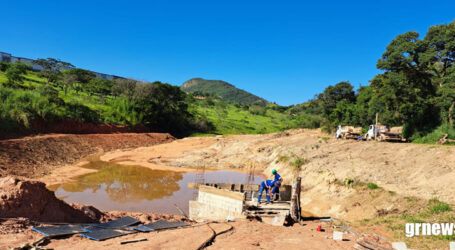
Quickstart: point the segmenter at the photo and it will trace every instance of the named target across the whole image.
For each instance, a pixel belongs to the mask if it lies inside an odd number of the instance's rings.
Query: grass
[[[309,160],[308,159],[297,156],[296,157],[296,158],[292,163],[291,165],[293,166],[295,171],[299,171],[300,170],[302,165],[309,163]]]
[[[202,100],[190,99],[187,103],[189,112],[194,116],[196,120],[209,122],[205,133],[196,132],[193,136],[215,135],[226,134],[261,134],[279,132],[289,129],[301,127],[304,119],[302,115],[297,116],[288,114],[284,112],[275,104],[267,104],[263,106],[255,105],[250,106],[230,103],[219,99]],[[65,113],[65,104],[71,103],[86,107],[88,111],[94,114],[93,117],[97,116],[100,123],[105,123],[121,125],[135,125],[141,123],[141,117],[133,113],[131,105],[125,104],[126,98],[113,96],[109,95],[102,98],[95,94],[93,95],[85,90],[77,91],[70,87],[66,94],[63,89],[54,84],[50,84],[36,72],[30,71],[24,75],[24,81],[21,83],[16,83],[15,91],[30,91],[35,92],[40,88],[45,86],[51,88],[57,92],[57,96],[62,99],[64,103],[58,107],[63,117],[72,118]],[[0,72],[0,86],[8,82],[4,72]]]
[[[232,104],[220,103],[223,101],[217,100],[213,100],[214,105],[208,105],[206,100],[195,100],[190,106],[190,112],[196,116],[205,118],[214,125],[215,130],[210,133],[217,134],[263,134],[267,133],[278,132],[297,127],[297,121],[292,118],[288,115],[272,109],[267,109],[264,115],[250,113],[250,111]]]
[[[374,183],[370,182],[366,184],[367,188],[374,190],[375,189],[380,189],[381,187]]]
[[[276,161],[275,159],[275,163],[285,162],[287,163],[291,158],[291,156],[287,155],[278,155]]]
[[[434,199],[429,200],[430,209],[430,213],[433,214],[438,214],[442,212],[450,211],[452,210],[450,206],[448,204],[438,200],[437,198],[432,198]]]
[[[441,125],[429,133],[424,135],[417,135],[412,138],[412,142],[422,144],[431,144],[439,142],[439,138],[440,139],[446,134],[448,134],[448,138],[451,139],[455,139],[455,128],[450,128],[445,125]]]
[[[445,236],[441,235],[437,236],[418,236],[410,238],[405,236],[405,223],[451,223],[455,222],[455,212],[452,210],[450,205],[435,198],[429,200],[425,200],[413,197],[400,197],[395,203],[400,204],[402,214],[389,214],[372,218],[368,218],[362,219],[357,222],[359,226],[369,228],[387,228],[382,232],[389,235],[391,241],[405,241],[409,248],[428,249],[436,249],[434,248],[444,249],[448,247],[450,241],[453,241],[454,236]]]

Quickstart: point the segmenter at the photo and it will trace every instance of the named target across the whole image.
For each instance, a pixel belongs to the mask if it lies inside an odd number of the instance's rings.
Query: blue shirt
[[[280,182],[281,181],[281,177],[277,172],[275,175],[274,182]]]
[[[270,187],[274,185],[274,181],[268,180],[266,180],[266,184],[269,188]]]

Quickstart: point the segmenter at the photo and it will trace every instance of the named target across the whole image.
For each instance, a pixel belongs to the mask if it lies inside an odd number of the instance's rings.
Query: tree
[[[26,74],[27,70],[29,70],[31,69],[30,65],[20,62],[14,62],[16,63],[12,63],[5,72],[5,74],[8,80],[8,82],[11,86],[18,82],[23,82],[24,77],[21,75]]]
[[[64,73],[70,74],[68,75],[73,75],[76,77],[76,81],[81,83],[86,84],[90,82],[92,80],[96,78],[96,76],[93,72],[86,70],[78,68],[73,68]]]
[[[9,68],[10,64],[11,63],[0,61],[0,71],[6,72],[5,71]]]
[[[446,123],[450,128],[454,128],[454,123],[453,118],[455,114],[455,81],[453,81],[453,82],[445,84],[440,88],[438,90],[438,96],[436,99],[441,111],[441,117],[444,123]]]
[[[440,87],[442,87],[443,82],[442,79],[446,77],[450,74],[450,69],[453,65],[455,61],[455,21],[449,24],[437,25],[430,27],[423,41],[427,44],[427,49],[425,53],[421,56],[421,61],[426,64],[426,66],[431,74],[433,75],[434,83]]]
[[[46,59],[38,59],[33,61],[33,63],[38,65],[42,67],[43,69],[41,72],[43,76],[47,79],[47,83],[51,83],[49,82],[56,83],[62,76],[62,70],[71,70],[75,66],[71,64],[57,59],[52,58],[48,58]]]
[[[86,85],[86,89],[90,92],[88,93],[100,95],[102,96],[110,94],[113,86],[115,84],[114,81],[105,79],[97,78],[92,78]]]
[[[65,72],[63,77],[64,91],[65,95],[67,95],[67,92],[69,87],[73,87],[77,82],[77,76],[73,74],[69,74],[68,72]],[[76,90],[77,92],[79,91],[77,90]]]
[[[134,92],[135,110],[143,115],[143,120],[145,124],[154,130],[159,131],[169,131],[177,135],[182,135],[186,133],[190,125],[190,120],[192,116],[188,113],[188,107],[185,101],[186,94],[178,87],[158,82],[152,83],[138,83]]]
[[[355,93],[353,90],[353,86],[348,82],[340,82],[334,86],[330,86],[325,89],[323,93],[319,94],[318,97],[322,105],[323,111],[326,117],[330,116],[330,115],[337,106],[338,102],[344,100],[346,104],[355,102]]]
[[[125,96],[130,100],[132,99],[136,89],[137,81],[132,79],[128,79],[120,78],[121,79],[116,79],[115,82],[114,86],[112,88],[112,94],[116,96],[124,95]]]

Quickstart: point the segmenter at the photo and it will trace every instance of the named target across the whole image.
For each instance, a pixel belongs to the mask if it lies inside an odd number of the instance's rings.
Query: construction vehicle
[[[361,134],[362,127],[345,126],[339,125],[335,134],[335,136],[338,140],[339,138],[348,139],[357,139]]]
[[[405,142],[407,140],[401,136],[403,127],[394,127],[390,128],[385,125],[377,124],[375,125],[370,125],[369,128],[368,132],[365,134],[364,138],[367,140],[371,140],[375,139],[379,141],[401,141]]]

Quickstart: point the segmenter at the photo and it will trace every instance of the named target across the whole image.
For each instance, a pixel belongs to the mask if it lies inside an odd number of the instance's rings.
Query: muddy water
[[[228,170],[219,170],[207,171],[203,174],[199,173],[187,173],[159,170],[152,170],[148,168],[136,166],[128,166],[105,162],[97,161],[99,162],[92,162],[81,167],[98,170],[98,172],[88,174],[78,177],[73,181],[66,183],[47,187],[55,192],[56,196],[70,203],[90,204],[101,210],[108,211],[118,210],[136,212],[151,212],[173,214],[179,214],[177,206],[188,214],[188,201],[193,199],[196,190],[188,188],[188,183],[194,182],[202,176],[204,177],[206,182],[241,183],[247,183],[249,175],[247,173]],[[251,183],[258,184],[264,180],[256,175]]]

